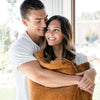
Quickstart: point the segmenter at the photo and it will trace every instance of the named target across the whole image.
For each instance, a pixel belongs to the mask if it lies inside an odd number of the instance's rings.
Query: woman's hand
[[[81,89],[90,93],[91,94],[93,94],[94,89],[95,85],[94,83],[96,74],[96,72],[94,68],[91,68],[85,71],[80,73],[76,73],[76,75],[80,75],[83,76],[83,77],[79,83],[78,85],[80,88]]]

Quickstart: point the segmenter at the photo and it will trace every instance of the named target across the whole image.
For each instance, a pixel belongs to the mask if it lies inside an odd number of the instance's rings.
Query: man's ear
[[[22,23],[26,26],[27,26],[27,20],[26,19],[22,19]]]

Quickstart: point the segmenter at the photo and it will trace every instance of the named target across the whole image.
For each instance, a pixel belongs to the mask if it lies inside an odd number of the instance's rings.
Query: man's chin
[[[40,36],[44,37],[46,35],[43,33],[41,33]]]

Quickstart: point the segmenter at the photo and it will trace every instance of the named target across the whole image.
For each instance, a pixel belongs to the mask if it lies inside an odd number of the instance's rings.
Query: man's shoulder
[[[20,48],[24,46],[24,41],[21,37],[20,39],[18,39],[13,43],[11,45],[11,49],[13,49]]]
[[[14,43],[12,43],[11,47],[17,48],[18,47],[22,48],[22,47],[30,46],[31,44],[33,44],[33,41],[29,38],[29,36],[26,34],[26,32],[20,34],[20,33],[17,39]],[[30,44],[30,45],[29,44]]]
[[[87,56],[83,53],[76,53],[75,59],[73,61],[78,65],[82,63],[89,61],[88,60]]]
[[[36,45],[36,43],[32,41],[32,40],[27,38],[27,35],[26,37],[22,36],[16,40],[11,46],[10,48],[12,52],[17,53],[22,52],[26,53],[24,52],[28,53],[26,52],[33,53],[39,50],[40,48],[40,47]]]
[[[79,58],[86,58],[87,56],[83,53],[76,53],[76,57]]]

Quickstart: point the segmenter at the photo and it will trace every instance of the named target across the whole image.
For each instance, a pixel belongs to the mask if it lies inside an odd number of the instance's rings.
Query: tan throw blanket
[[[92,95],[87,92],[84,91],[79,89],[77,85],[68,86],[55,88],[51,88],[43,86],[34,82],[30,80],[29,81],[30,96],[30,100],[92,100]],[[41,65],[45,68],[59,72],[68,74],[69,75],[75,75],[75,73],[84,71],[90,68],[90,66],[88,62],[78,65],[75,66],[72,62],[66,59],[58,59],[58,58],[53,61],[52,61],[49,63],[46,62],[43,56],[43,49],[39,51],[40,52],[35,53],[35,56],[38,60]]]

